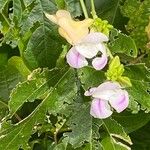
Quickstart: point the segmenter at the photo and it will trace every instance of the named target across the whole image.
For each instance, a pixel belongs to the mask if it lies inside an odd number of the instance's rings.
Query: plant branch
[[[85,18],[89,18],[88,15],[87,10],[85,5],[84,0],[80,0],[80,3],[84,14]]]
[[[91,13],[94,20],[95,18],[96,20],[97,16],[95,8],[94,0],[91,0]]]

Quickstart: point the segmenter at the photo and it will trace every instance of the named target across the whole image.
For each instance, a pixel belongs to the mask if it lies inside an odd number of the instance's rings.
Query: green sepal
[[[120,84],[124,87],[132,87],[132,84],[129,78],[124,76],[122,76],[117,79]]]
[[[107,80],[116,81],[120,83],[123,87],[131,87],[132,85],[129,78],[125,76],[122,76],[125,70],[124,67],[124,65],[120,63],[120,60],[118,56],[115,56],[111,61],[109,65],[109,68],[105,74],[107,78]]]
[[[95,18],[91,27],[91,30],[94,30],[96,32],[101,32],[107,35],[108,36],[109,35],[109,31],[113,28],[113,26],[109,24],[107,20],[103,20],[99,18],[96,18],[96,20]]]

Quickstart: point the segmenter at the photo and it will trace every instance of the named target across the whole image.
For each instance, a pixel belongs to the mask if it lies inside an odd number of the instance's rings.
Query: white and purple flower
[[[66,56],[67,60],[67,62],[71,67],[76,68],[81,68],[88,65],[88,63],[87,59],[92,59],[92,65],[96,70],[100,70],[104,68],[107,63],[107,56],[105,44],[103,43],[108,41],[108,37],[102,33],[98,32],[92,32],[94,33],[90,33],[87,35],[72,47],[69,51]],[[101,56],[97,56],[99,52],[100,54],[101,52]]]
[[[93,117],[103,119],[108,117],[112,115],[113,112],[112,109],[113,108],[119,113],[126,109],[127,108],[129,103],[129,99],[128,92],[125,90],[121,89],[121,86],[116,82],[112,82],[108,81],[103,83],[97,87],[91,88],[90,90],[86,91],[84,95],[87,96],[92,96],[93,98],[91,105],[91,108],[90,113]]]

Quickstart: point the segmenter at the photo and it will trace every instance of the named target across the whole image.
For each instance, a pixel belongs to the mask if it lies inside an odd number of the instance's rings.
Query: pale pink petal
[[[107,101],[104,101],[100,99],[94,99],[91,104],[90,114],[95,118],[103,119],[108,117],[112,115],[112,112],[110,107]]]
[[[80,44],[76,44],[75,47],[78,52],[85,57],[91,59],[89,58],[94,58],[92,57],[96,56],[100,49],[99,50],[100,46],[99,48],[98,44],[95,44],[91,43],[93,44],[89,43],[78,43]]]
[[[128,92],[124,90],[122,90],[122,91],[117,93],[116,96],[111,97],[109,101],[110,105],[119,113],[126,109],[127,108],[129,103],[129,99]]]
[[[123,90],[119,89],[122,87],[116,82],[112,82],[108,81],[108,82],[103,83],[99,86],[97,88],[93,93],[92,95],[93,97],[102,99],[108,101],[109,99],[117,94],[119,94],[117,93]]]
[[[81,68],[88,65],[88,63],[84,56],[80,55],[73,46],[69,51],[66,56],[67,62],[71,67],[76,68]]]
[[[102,69],[106,66],[107,62],[107,56],[106,55],[102,55],[102,57],[97,57],[93,59],[92,63],[93,67],[97,70],[101,70]]]
[[[105,34],[98,32],[94,32],[90,33],[85,37],[81,40],[81,42],[86,43],[93,43],[94,44],[102,42],[107,42],[109,40],[107,36]]]
[[[91,96],[94,92],[96,89],[96,87],[92,87],[94,88],[91,88],[83,94],[86,96]]]
[[[107,81],[98,86],[98,89],[99,91],[104,90],[109,90],[120,89],[121,87],[119,83],[117,82]]]

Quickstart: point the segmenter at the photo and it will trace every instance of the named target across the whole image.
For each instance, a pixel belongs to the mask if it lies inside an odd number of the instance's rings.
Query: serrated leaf
[[[61,74],[60,70],[54,69],[50,71],[48,69],[44,69],[42,72],[42,69],[39,69],[35,70],[30,74],[28,78],[29,80],[23,82],[18,84],[14,90],[13,88],[10,98],[9,104],[10,112],[11,117],[16,111],[20,109],[23,104],[24,103],[29,101],[33,101],[37,98],[43,97],[44,93],[48,92],[49,88],[56,84],[57,81],[58,83],[59,77],[58,79],[59,75],[62,75],[63,71]],[[55,79],[54,81],[54,76],[56,76]],[[48,80],[47,78],[48,76]]]
[[[101,83],[106,80],[105,75],[103,71],[97,71],[91,67],[85,67],[83,68],[78,70],[78,74],[80,81],[81,79],[81,83],[83,86],[85,90],[86,88],[86,90],[91,87],[99,86],[100,84]]]
[[[27,143],[31,135],[36,127],[37,124],[42,124],[44,121],[46,116],[45,116],[48,109],[52,114],[54,110],[55,113],[59,113],[60,109],[61,109],[56,103],[61,100],[62,101],[58,103],[62,103],[68,101],[73,100],[73,97],[70,96],[75,96],[75,82],[74,74],[74,70],[71,69],[69,70],[63,74],[60,74],[60,72],[54,75],[53,76],[53,80],[51,77],[52,84],[49,80],[48,82],[50,86],[53,85],[53,87],[47,95],[43,100],[35,109],[30,115],[20,122],[16,124],[11,126],[10,128],[4,129],[1,131],[0,136],[0,149],[6,150],[11,149],[11,150],[15,150],[19,148],[23,148],[25,149],[29,148],[29,145]],[[21,87],[15,92],[19,93],[20,93],[20,97],[22,94],[19,92],[24,89],[24,86],[22,90]],[[68,95],[64,95],[64,88],[65,86],[67,90],[68,89],[69,92],[65,93]],[[18,101],[19,100],[14,98],[13,102],[14,101]],[[28,95],[26,95],[26,99],[28,99]],[[65,101],[61,99],[65,97]],[[19,98],[21,98],[20,101],[22,100],[22,97]],[[14,94],[15,95],[17,93],[14,93]],[[57,95],[57,96],[54,95],[58,94]],[[18,107],[16,106],[15,106],[16,108]],[[56,108],[55,109],[55,110],[52,109]],[[54,98],[55,96],[55,100]]]
[[[102,143],[103,148],[107,150],[108,149],[119,150],[119,149],[126,150],[130,149],[131,148],[127,146],[127,144],[129,145],[133,144],[132,143],[129,136],[125,133],[124,128],[118,123],[114,120],[110,118],[103,120],[103,124],[107,132],[108,136],[102,140],[101,145]],[[123,143],[126,142],[126,144]]]
[[[51,68],[55,67],[57,59],[59,56],[62,50],[62,48],[63,40],[61,39],[56,31],[57,30],[56,26],[52,25],[48,20],[34,32],[27,45],[27,47],[25,51],[24,50],[24,55],[25,59],[30,67],[30,68],[34,69],[38,67],[47,67]]]
[[[131,81],[132,85],[132,87],[127,89],[129,90],[128,91],[131,98],[129,99],[132,100],[133,100],[137,102],[141,105],[141,109],[149,111],[150,109],[150,96],[149,92],[150,88],[150,73],[148,69],[149,68],[146,68],[144,64],[137,64],[135,65],[131,65],[126,67],[125,71],[125,75],[129,77]],[[132,110],[132,106],[130,109]]]
[[[112,53],[114,54],[118,53],[122,53],[128,56],[133,57],[135,57],[133,58],[137,57],[137,52],[138,54],[137,48],[134,41],[131,37],[126,35],[122,33],[114,33],[114,31],[111,32],[112,35],[110,35],[112,39],[111,40],[109,44],[109,47]],[[117,29],[116,32],[118,32]]]
[[[74,114],[71,117],[68,121],[67,124],[71,127],[72,131],[73,132],[67,133],[65,133],[64,136],[66,136],[70,139],[69,140],[68,142],[75,148],[79,147],[83,145],[83,143],[88,142],[89,144],[90,149],[95,149],[96,144],[94,144],[94,141],[98,140],[100,135],[99,134],[99,128],[102,124],[101,120],[94,120],[94,119],[90,114],[90,110],[88,102],[86,105],[78,103],[80,104],[76,105]]]
[[[142,49],[144,51],[146,49],[146,45],[148,42],[148,37],[145,31],[146,26],[148,25],[150,12],[149,8],[150,6],[150,1],[148,0],[141,1],[139,0],[126,0],[122,7],[121,8],[122,12],[124,15],[125,16],[129,18],[129,19],[128,23],[126,27],[128,31],[131,36],[135,41],[138,49]]]

